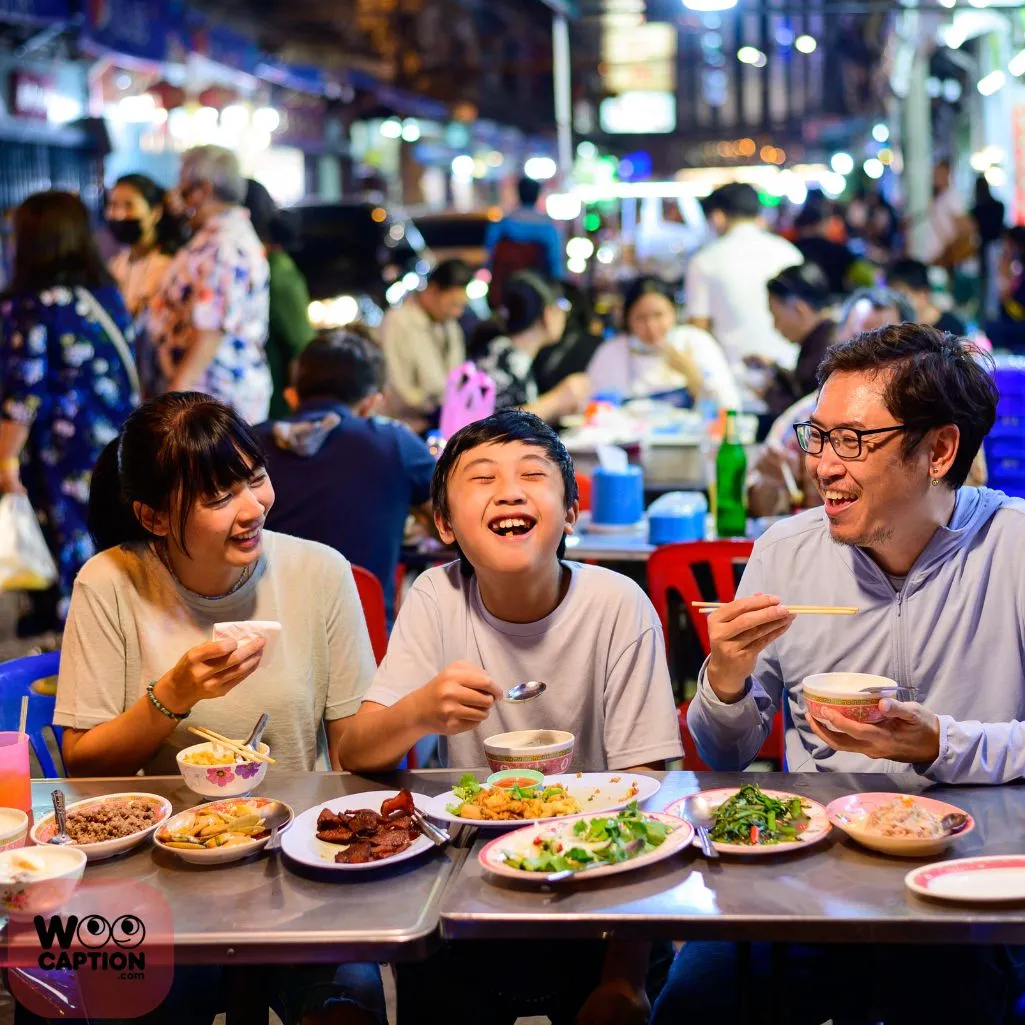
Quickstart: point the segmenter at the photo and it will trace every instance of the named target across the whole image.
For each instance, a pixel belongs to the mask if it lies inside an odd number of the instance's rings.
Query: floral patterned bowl
[[[203,797],[214,799],[237,797],[248,793],[260,784],[266,775],[267,764],[253,761],[214,765],[196,764],[188,759],[199,754],[212,754],[216,756],[230,755],[229,750],[214,742],[209,742],[188,747],[177,753],[177,762],[182,776],[189,789]],[[259,752],[266,755],[270,750],[267,744],[260,743]],[[240,745],[245,741],[237,741]]]
[[[493,772],[509,769],[533,769],[545,775],[554,775],[566,772],[571,763],[575,740],[571,732],[552,730],[524,730],[497,735],[486,739],[483,744],[488,763]]]
[[[812,675],[803,679],[803,694],[808,714],[828,727],[821,714],[825,710],[848,719],[864,723],[879,723],[886,717],[879,709],[879,702],[882,697],[894,697],[898,691],[898,683],[888,678],[868,674],[837,672]]]
[[[11,808],[0,808],[0,851],[24,846],[28,831],[28,815],[22,810]]]
[[[76,846],[47,846],[15,849],[0,852],[0,913],[19,919],[52,913],[67,902],[83,875],[87,860],[86,853]]]

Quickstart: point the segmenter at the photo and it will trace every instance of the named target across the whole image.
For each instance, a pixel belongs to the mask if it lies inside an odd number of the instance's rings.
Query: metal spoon
[[[74,841],[67,832],[65,797],[62,790],[56,788],[51,795],[55,818],[56,830],[53,836],[48,840],[48,844],[59,845],[65,845],[74,844]]]
[[[546,689],[546,683],[539,681],[526,681],[518,684],[509,689],[506,694],[505,700],[509,702],[520,703],[531,700],[541,695]]]
[[[970,816],[963,813],[951,813],[944,816],[941,820],[941,825],[944,835],[955,835],[966,828],[970,820]]]
[[[546,876],[544,882],[548,884],[552,884],[567,880],[585,873],[591,869],[607,866],[609,862],[597,861],[578,869],[567,869],[551,873]],[[628,842],[622,850],[628,857],[642,850],[646,842],[642,838]]]
[[[452,841],[448,832],[430,822],[418,809],[414,808],[412,819],[422,833],[439,848]]]
[[[713,845],[709,833],[709,829],[714,823],[714,813],[703,796],[699,793],[686,798],[683,808],[683,817],[694,826],[705,857],[712,859],[718,858],[719,854]]]
[[[245,742],[243,746],[257,750],[264,731],[269,721],[269,714],[265,712],[261,715],[249,737]]]

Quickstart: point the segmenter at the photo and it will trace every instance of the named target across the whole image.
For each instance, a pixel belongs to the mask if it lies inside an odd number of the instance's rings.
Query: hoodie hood
[[[342,422],[342,418],[337,412],[329,411],[315,418],[295,421],[278,421],[273,424],[272,432],[275,444],[280,449],[291,452],[303,458],[313,457],[319,452],[329,436]]]

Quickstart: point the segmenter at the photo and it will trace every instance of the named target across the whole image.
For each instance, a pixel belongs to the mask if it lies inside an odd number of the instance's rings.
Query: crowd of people
[[[742,770],[757,756],[777,711],[787,708],[787,764],[791,771],[916,773],[935,782],[1001,786],[1025,775],[1025,659],[1020,618],[1025,592],[1013,555],[1025,529],[1025,503],[986,488],[980,444],[994,423],[998,398],[987,357],[933,297],[926,265],[902,258],[831,312],[862,271],[835,251],[819,211],[808,212],[794,245],[764,228],[756,192],[744,184],[724,186],[705,205],[717,237],[690,265],[681,317],[674,290],[650,276],[631,282],[622,299],[622,333],[603,340],[582,295],[555,282],[544,266],[508,268],[494,318],[467,340],[459,325],[471,269],[448,260],[386,317],[376,338],[358,325],[315,336],[304,316],[307,298],[271,199],[217,146],[186,153],[174,195],[133,174],[111,189],[107,222],[125,249],[105,267],[82,202],[58,191],[32,197],[17,211],[15,275],[0,303],[0,492],[26,491],[61,567],[56,612],[65,627],[55,714],[69,775],[100,777],[172,772],[194,721],[229,736],[265,711],[277,763],[290,770],[392,771],[423,737],[439,736],[441,764],[471,770],[484,764],[483,740],[497,732],[535,728],[571,730],[579,769],[663,769],[683,754],[661,623],[644,589],[612,570],[565,559],[581,511],[573,461],[553,425],[596,399],[668,398],[763,410],[766,437],[747,486],[752,515],[791,513],[757,541],[736,599],[709,616],[710,649],[687,720],[702,757],[715,768]],[[563,971],[501,977],[493,965],[514,963],[517,948],[451,946],[398,972],[421,1021],[470,1025],[485,1002],[494,1022],[542,1012],[556,1022],[671,1025],[690,1016],[734,1020],[734,953],[722,944],[688,943],[676,957],[670,947],[618,941],[531,946],[535,963],[560,963]],[[951,969],[979,1025],[1002,1023],[1025,986],[1020,948],[885,948],[866,945],[857,949],[794,948],[794,1021],[885,1021],[890,1025],[964,1020],[941,987],[851,990],[842,980],[881,972],[898,958],[915,973]],[[382,1023],[385,1006],[376,965],[282,969],[272,987],[284,1022]],[[799,686],[804,675],[838,669],[898,678],[915,700],[883,699],[881,725],[831,718],[829,730],[806,714]],[[435,453],[419,435],[436,425],[450,375],[470,358],[496,383],[496,412],[458,431]],[[411,511],[453,551],[455,561],[419,575],[399,605],[394,587],[402,532]],[[152,1021],[206,1023],[219,1008],[217,971],[179,968],[171,995]],[[368,568],[383,584],[391,629],[386,656],[376,664],[352,566]],[[509,234],[492,237],[551,259],[548,234],[527,188]],[[279,621],[280,642],[210,640],[212,624],[229,619]],[[853,628],[838,636],[828,617],[793,617],[791,603],[857,605]],[[502,702],[509,681],[553,680],[536,702]],[[438,976],[461,980],[436,1001]]]

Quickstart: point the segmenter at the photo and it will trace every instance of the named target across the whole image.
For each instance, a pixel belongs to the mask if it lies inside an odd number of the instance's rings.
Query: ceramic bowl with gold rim
[[[808,714],[828,727],[828,723],[822,716],[823,711],[862,723],[878,723],[885,718],[878,705],[882,697],[896,697],[899,685],[890,678],[868,674],[844,672],[835,672],[807,676],[803,682],[803,694]]]

